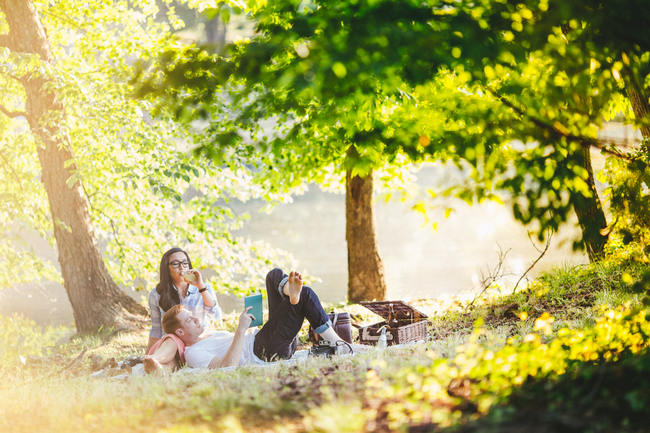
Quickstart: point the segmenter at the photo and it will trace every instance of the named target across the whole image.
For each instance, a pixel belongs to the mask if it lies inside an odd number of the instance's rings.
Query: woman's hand
[[[201,274],[197,269],[189,269],[184,271],[182,275],[185,280],[189,283],[195,286],[200,290],[206,287]]]
[[[209,308],[215,306],[217,302],[215,295],[210,291],[208,291],[204,281],[200,272],[196,269],[187,269],[182,274],[184,281],[197,287],[199,291],[203,298],[204,305]]]

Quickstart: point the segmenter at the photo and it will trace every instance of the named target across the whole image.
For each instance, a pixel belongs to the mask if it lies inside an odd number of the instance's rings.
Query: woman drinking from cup
[[[188,254],[180,248],[170,248],[162,257],[160,264],[160,270],[159,283],[150,293],[148,298],[152,325],[149,336],[148,350],[163,336],[161,320],[164,313],[173,306],[180,304],[198,318],[205,327],[210,319],[221,320],[222,313],[215,294],[209,283],[204,282],[203,277],[199,271],[193,268]]]

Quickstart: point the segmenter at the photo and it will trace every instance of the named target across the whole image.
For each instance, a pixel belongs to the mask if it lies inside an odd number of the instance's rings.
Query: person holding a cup
[[[199,319],[204,327],[208,326],[210,318],[219,322],[222,316],[222,312],[213,289],[210,284],[205,282],[199,270],[193,268],[188,254],[180,248],[174,247],[164,253],[160,263],[160,274],[158,284],[149,294],[148,300],[152,325],[149,335],[148,350],[163,336],[162,323],[162,315],[175,305],[181,305]]]

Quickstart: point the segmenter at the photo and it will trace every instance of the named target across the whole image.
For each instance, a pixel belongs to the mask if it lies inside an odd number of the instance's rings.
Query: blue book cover
[[[250,327],[254,327],[262,325],[263,321],[262,295],[263,294],[255,294],[257,295],[246,296],[244,300],[244,308],[253,307],[249,311],[255,318],[251,323]]]

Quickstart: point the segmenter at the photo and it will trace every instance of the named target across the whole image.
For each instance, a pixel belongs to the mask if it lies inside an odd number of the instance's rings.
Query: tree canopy
[[[204,139],[198,130],[176,122],[168,111],[149,102],[132,99],[133,87],[128,84],[135,60],[155,58],[159,52],[182,46],[174,33],[185,26],[169,4],[162,10],[155,1],[132,4],[98,0],[79,4],[64,1],[36,3],[56,60],[53,65],[46,65],[36,56],[0,48],[0,81],[5,90],[0,99],[6,115],[0,115],[0,158],[7,169],[0,172],[0,231],[4,234],[0,240],[0,287],[40,278],[60,280],[55,265],[44,260],[23,238],[24,233],[36,233],[53,244],[52,227],[36,155],[39,144],[30,131],[21,112],[25,110],[23,92],[17,78],[32,74],[43,74],[54,79],[65,111],[64,133],[70,137],[77,171],[69,183],[80,180],[89,203],[96,237],[113,277],[121,286],[156,282],[158,262],[163,252],[171,245],[184,246],[192,255],[196,265],[215,270],[220,287],[238,291],[256,283],[271,258],[279,256],[267,245],[237,238],[230,232],[243,221],[227,207],[228,198],[246,199],[258,194],[245,169],[232,170],[218,166],[207,159],[194,159],[189,151]],[[189,2],[191,7],[201,9],[201,2]],[[242,276],[252,277],[247,284],[241,282]],[[6,23],[0,18],[0,26],[6,32]]]
[[[645,128],[649,119],[634,115],[627,98],[630,88],[644,95],[648,72],[647,10],[639,0],[622,0],[611,2],[511,1],[319,1],[303,2],[287,0],[272,2],[249,1],[242,9],[257,26],[254,37],[231,44],[223,57],[196,48],[171,51],[161,58],[160,68],[150,74],[143,90],[170,94],[181,106],[212,118],[213,142],[203,150],[224,163],[238,159],[257,165],[270,176],[282,174],[280,183],[296,184],[296,177],[320,180],[334,168],[349,167],[360,172],[392,162],[450,159],[469,163],[475,172],[473,185],[456,189],[457,195],[470,201],[503,189],[515,195],[513,214],[524,223],[536,222],[539,233],[558,228],[578,201],[594,199],[595,192],[584,152],[592,147],[625,160],[639,159],[627,150],[597,137],[602,123],[620,112],[626,121]],[[273,135],[259,125],[264,118],[277,127]]]

